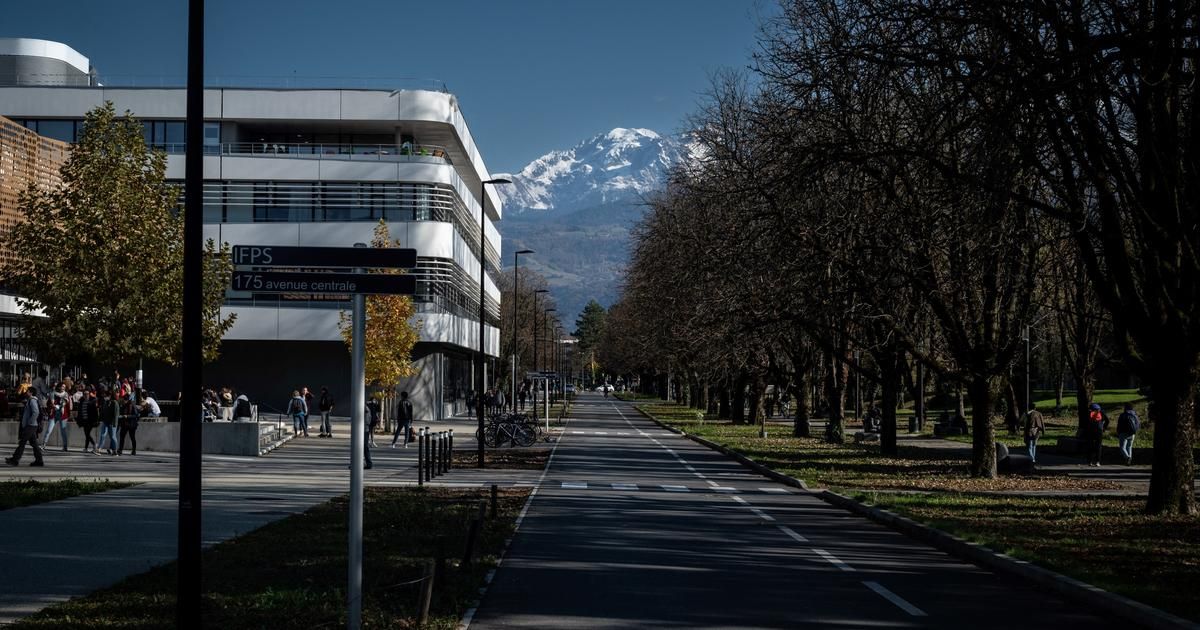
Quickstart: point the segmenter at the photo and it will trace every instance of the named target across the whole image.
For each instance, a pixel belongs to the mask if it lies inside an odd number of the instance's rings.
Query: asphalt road
[[[505,558],[470,625],[473,630],[496,628],[619,628],[642,627],[701,628],[1116,628],[1118,622],[1099,617],[1049,594],[959,560],[789,487],[775,484],[711,450],[663,430],[641,417],[629,404],[588,393],[581,396],[548,471]]]

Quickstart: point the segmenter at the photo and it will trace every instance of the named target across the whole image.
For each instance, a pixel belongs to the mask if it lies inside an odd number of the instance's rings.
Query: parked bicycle
[[[530,446],[537,440],[540,431],[537,423],[524,413],[500,413],[489,416],[488,423],[483,429],[482,438],[485,445],[494,448],[502,445],[509,444],[516,446]],[[481,436],[477,430],[477,440]]]

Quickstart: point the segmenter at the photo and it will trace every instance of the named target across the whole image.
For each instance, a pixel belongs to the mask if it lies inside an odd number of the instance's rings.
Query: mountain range
[[[551,151],[528,164],[520,172],[509,175],[514,185],[497,187],[505,208],[504,220],[497,224],[503,238],[502,261],[511,266],[512,252],[528,248],[537,253],[522,258],[522,263],[546,277],[561,319],[573,331],[575,319],[589,300],[594,299],[607,308],[616,300],[629,254],[630,231],[645,211],[645,198],[663,187],[670,170],[691,154],[688,144],[648,129],[617,128],[581,142],[570,149]]]

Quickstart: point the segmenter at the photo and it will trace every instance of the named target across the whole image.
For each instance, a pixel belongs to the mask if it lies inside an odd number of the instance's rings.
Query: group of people
[[[27,446],[32,447],[34,460],[30,466],[44,466],[44,451],[56,435],[63,451],[69,451],[70,426],[74,424],[84,431],[83,452],[95,454],[123,455],[127,438],[131,446],[130,455],[137,455],[136,434],[140,417],[162,416],[161,408],[150,391],[137,389],[132,381],[116,372],[112,378],[91,384],[84,373],[77,382],[68,376],[55,383],[47,383],[48,372],[43,369],[35,380],[27,374],[16,391],[22,405],[18,430],[18,444],[13,454],[4,461],[11,466],[18,466]],[[99,427],[98,438],[91,435]]]
[[[1097,403],[1090,403],[1087,420],[1081,428],[1080,437],[1085,440],[1085,449],[1089,466],[1100,467],[1103,439],[1110,422],[1101,405]],[[1126,465],[1131,465],[1133,461],[1133,444],[1141,426],[1141,421],[1132,404],[1126,402],[1122,412],[1118,417],[1116,429],[1119,449]],[[1024,428],[1024,437],[1030,459],[1036,464],[1036,453],[1038,440],[1045,432],[1045,423],[1041,413],[1032,407],[1025,415]]]
[[[244,393],[240,394],[228,387],[222,387],[219,391],[210,388],[203,391],[202,395],[203,419],[208,422],[219,420],[244,422],[253,420],[253,411],[249,398]]]
[[[319,401],[305,385],[294,391],[285,407],[285,413],[293,419],[293,429],[297,436],[310,437],[308,419],[313,410],[319,411],[321,420],[319,438],[333,438],[331,417],[335,404],[332,396],[326,387],[322,386]]]
[[[493,387],[486,390],[479,401],[473,389],[467,392],[466,400],[469,414],[475,415],[476,405],[481,402],[485,413],[489,415],[500,412],[506,407],[507,401],[503,390]],[[524,400],[528,392],[523,387],[522,391],[525,395],[517,394],[523,408]]]

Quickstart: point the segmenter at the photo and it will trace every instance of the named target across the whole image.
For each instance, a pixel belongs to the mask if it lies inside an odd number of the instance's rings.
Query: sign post
[[[366,439],[365,432],[365,294],[414,294],[417,286],[413,275],[367,274],[365,268],[410,268],[416,266],[416,251],[412,249],[371,248],[357,242],[353,248],[240,245],[232,249],[234,265],[257,267],[291,267],[297,271],[261,271],[237,270],[232,274],[232,290],[258,292],[327,294],[352,294],[351,391],[351,436],[348,569],[347,625],[350,630],[361,628],[362,583],[363,477]],[[305,271],[305,269],[354,268],[354,273]]]

